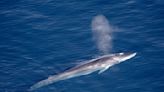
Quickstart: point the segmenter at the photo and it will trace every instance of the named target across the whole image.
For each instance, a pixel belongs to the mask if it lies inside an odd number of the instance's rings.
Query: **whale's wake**
[[[102,52],[100,53],[107,54],[110,52],[111,52],[112,46],[112,33],[113,29],[111,25],[109,23],[106,17],[102,15],[99,15],[93,18],[91,26],[92,26],[93,37],[97,44],[98,49],[100,49],[98,50]]]

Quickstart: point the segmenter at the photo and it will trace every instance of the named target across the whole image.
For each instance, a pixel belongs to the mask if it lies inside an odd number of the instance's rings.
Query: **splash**
[[[93,39],[95,40],[98,48],[100,52],[104,53],[102,54],[107,54],[111,52],[112,46],[112,33],[113,29],[111,25],[109,23],[106,17],[102,15],[97,15],[99,16],[96,16],[93,18],[91,26],[92,26]]]

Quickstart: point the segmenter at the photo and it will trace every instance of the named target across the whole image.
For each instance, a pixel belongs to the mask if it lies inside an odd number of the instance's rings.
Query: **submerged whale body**
[[[117,53],[115,54],[105,55],[95,59],[90,60],[86,63],[78,65],[70,69],[56,75],[51,76],[46,79],[39,82],[30,87],[29,91],[31,91],[44,86],[54,83],[58,81],[69,79],[71,78],[80,76],[89,74],[94,72],[99,71],[98,73],[100,74],[101,73],[108,69],[110,67],[116,64],[120,63],[133,57],[137,54],[135,53]]]

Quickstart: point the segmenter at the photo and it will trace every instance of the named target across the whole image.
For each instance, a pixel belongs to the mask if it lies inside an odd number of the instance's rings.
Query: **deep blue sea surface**
[[[112,53],[123,52],[137,52],[137,56],[125,62],[114,66],[108,70],[101,74],[93,73],[89,75],[74,78],[58,82],[44,87],[34,91],[35,92],[164,92],[164,0],[0,0],[0,92],[26,92],[32,85],[41,80],[45,79],[49,76],[59,73],[75,65],[79,62],[97,57],[101,54],[93,40],[91,29],[91,22],[93,17],[99,14],[106,16],[110,23],[116,30],[113,34],[113,46]]]

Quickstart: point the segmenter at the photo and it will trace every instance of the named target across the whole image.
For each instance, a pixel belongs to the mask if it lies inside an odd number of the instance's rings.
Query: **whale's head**
[[[113,59],[119,62],[119,63],[127,60],[135,56],[137,53],[118,53],[114,55]]]

